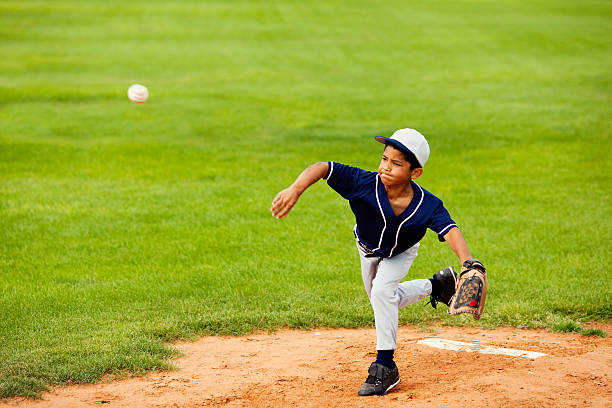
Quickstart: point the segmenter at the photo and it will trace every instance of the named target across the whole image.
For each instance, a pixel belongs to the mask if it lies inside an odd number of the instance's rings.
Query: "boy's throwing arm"
[[[328,162],[318,162],[311,165],[302,172],[291,186],[279,192],[274,199],[270,210],[273,216],[279,219],[286,216],[293,207],[303,192],[309,187],[321,178],[324,178],[328,171]]]

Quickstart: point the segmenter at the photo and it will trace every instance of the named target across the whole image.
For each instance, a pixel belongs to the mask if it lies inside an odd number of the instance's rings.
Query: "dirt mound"
[[[176,361],[178,369],[172,372],[155,372],[142,377],[92,385],[79,385],[56,388],[37,401],[15,399],[0,405],[4,407],[190,407],[224,406],[231,407],[364,407],[383,406],[440,407],[444,406],[517,407],[612,407],[612,340],[606,338],[507,328],[488,330],[469,328],[444,327],[423,331],[406,325],[399,328],[396,358],[402,382],[385,397],[357,397],[357,390],[367,376],[367,368],[375,356],[375,329],[324,329],[309,331],[284,330],[271,334],[256,334],[244,337],[205,337],[193,342],[175,344],[186,355]],[[476,347],[456,351],[431,347],[417,342],[430,337],[470,343]],[[548,355],[534,359],[479,352],[489,346],[540,352]],[[612,325],[598,326],[612,334]]]

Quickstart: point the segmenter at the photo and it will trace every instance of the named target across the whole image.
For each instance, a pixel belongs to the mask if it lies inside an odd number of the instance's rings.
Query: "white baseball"
[[[148,90],[144,85],[134,84],[129,87],[128,92],[128,98],[132,101],[138,103],[143,103],[147,100],[149,95]]]

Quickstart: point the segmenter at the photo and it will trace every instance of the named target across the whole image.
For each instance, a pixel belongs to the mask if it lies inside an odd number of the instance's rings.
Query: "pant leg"
[[[372,283],[377,273],[379,265],[383,258],[373,257],[365,257],[365,252],[357,244],[357,247],[360,257],[362,276],[363,281],[365,290],[369,299],[371,298]]]
[[[418,252],[419,243],[392,258],[366,258],[364,252],[358,247],[361,260],[363,282],[374,312],[377,334],[377,350],[383,350],[396,349],[396,342],[398,322],[398,309],[419,300],[431,293],[431,285],[428,279],[422,279],[399,283],[407,274]]]
[[[408,305],[415,303],[425,297],[430,295],[432,290],[431,283],[429,279],[418,279],[410,281],[402,282],[398,285],[398,295],[400,299],[399,306],[400,309]]]

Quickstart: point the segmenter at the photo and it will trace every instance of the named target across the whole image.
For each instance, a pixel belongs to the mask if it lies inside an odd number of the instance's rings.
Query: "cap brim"
[[[375,140],[379,142],[384,144],[388,142],[396,148],[401,151],[402,151],[406,152],[413,156],[417,160],[417,164],[419,162],[413,152],[401,143],[399,141],[383,136],[375,136]]]
[[[387,137],[381,136],[375,136],[375,140],[379,142],[384,144],[388,142],[398,149],[409,153],[414,154],[411,150],[398,141]]]
[[[377,140],[379,142],[384,144],[387,140],[390,141],[391,141],[391,139],[387,137],[381,136],[375,136],[375,140]]]

